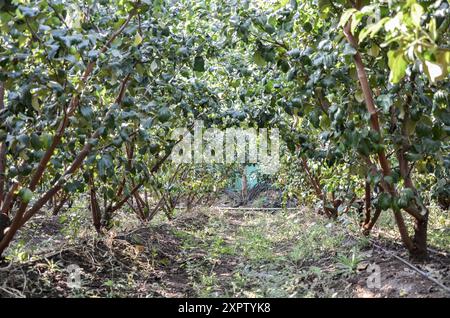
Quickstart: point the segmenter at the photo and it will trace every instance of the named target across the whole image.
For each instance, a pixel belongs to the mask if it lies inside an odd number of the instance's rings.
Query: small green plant
[[[217,283],[217,279],[215,273],[201,273],[199,278],[199,282],[198,284],[194,284],[195,289],[197,289],[200,298],[201,297],[211,297],[212,295],[213,290]]]
[[[75,209],[73,209],[72,213],[66,213],[59,216],[59,223],[63,225],[62,233],[65,235],[66,239],[72,240],[72,241],[76,239],[78,236],[83,226],[84,214],[83,216],[80,212]]]
[[[56,261],[56,262],[52,259],[46,259],[47,267],[49,272],[57,272],[61,270],[61,268],[59,262],[60,261]]]
[[[233,251],[231,247],[227,245],[226,244],[224,239],[220,237],[216,237],[212,242],[211,244],[210,251],[210,257],[215,259],[218,258],[223,255],[229,255],[233,254]]]
[[[10,249],[9,253],[6,257],[7,260],[12,261],[24,262],[28,261],[31,257],[30,253],[25,249],[26,242],[22,239],[15,244],[12,249]]]
[[[234,293],[236,293],[236,291],[242,289],[246,286],[247,282],[247,278],[239,272],[235,272],[233,275],[233,279],[231,283],[233,288]]]
[[[354,247],[349,255],[347,255],[339,253],[336,259],[337,259],[337,263],[336,267],[338,268],[338,272],[345,275],[350,275],[356,272],[358,265],[363,261],[363,257],[360,256],[358,251],[356,247]]]
[[[262,231],[261,228],[256,227],[252,227],[248,229],[241,229],[239,235],[241,239],[238,244],[238,248],[242,250],[243,254],[250,259],[255,260],[274,260],[274,254],[272,250],[272,244],[270,240],[265,236],[268,235]]]
[[[108,280],[104,282],[103,285],[104,286],[109,287],[107,288],[112,288],[114,285],[114,281],[112,280]]]

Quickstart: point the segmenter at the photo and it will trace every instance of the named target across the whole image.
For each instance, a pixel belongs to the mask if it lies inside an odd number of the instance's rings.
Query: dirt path
[[[215,210],[182,215],[173,221],[142,227],[126,233],[101,239],[91,238],[52,253],[48,258],[12,264],[10,268],[0,270],[0,296],[5,297],[449,297],[441,289],[401,263],[378,250],[371,247],[367,239],[348,235],[348,229],[307,216],[303,212],[282,212],[274,214],[261,212],[223,211]],[[430,262],[419,266],[449,286],[449,258],[434,255]],[[80,269],[81,288],[70,288],[67,269],[71,264]]]

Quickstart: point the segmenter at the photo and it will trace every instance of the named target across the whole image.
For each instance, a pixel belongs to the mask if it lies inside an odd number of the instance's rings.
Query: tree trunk
[[[93,184],[91,184],[90,195],[91,208],[93,224],[98,234],[99,233],[101,232],[101,214],[99,205],[97,200],[96,193],[95,189]]]
[[[373,227],[377,221],[380,215],[382,210],[380,208],[376,208],[375,212],[371,219],[368,223],[363,225],[363,234],[367,237],[370,233]]]
[[[52,216],[57,216],[64,205],[68,200],[70,198],[67,196],[65,197],[63,197],[59,203],[60,204],[55,205],[55,206],[52,213],[54,215]]]
[[[410,257],[415,260],[419,261],[423,261],[428,258],[427,241],[428,212],[427,210],[426,214],[422,220],[415,219],[414,230],[414,235],[413,239],[414,247],[410,252]]]
[[[6,158],[6,154],[7,150],[6,146],[6,142],[2,142],[0,146],[0,204],[1,204],[4,198],[5,184],[5,176]],[[5,91],[3,82],[0,82],[0,111],[4,109],[5,105],[4,106],[4,101]],[[3,234],[1,233],[0,233],[1,236]]]
[[[370,223],[371,217],[371,187],[369,182],[367,180],[365,183],[365,217],[363,221],[363,226],[364,226]]]
[[[10,226],[11,223],[9,218],[8,215],[1,213],[0,214],[0,241],[2,240],[6,229]]]

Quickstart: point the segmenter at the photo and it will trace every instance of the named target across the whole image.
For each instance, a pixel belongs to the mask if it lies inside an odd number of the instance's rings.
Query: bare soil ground
[[[3,263],[0,269],[0,297],[265,297],[449,297],[448,293],[391,256],[352,235],[343,232],[340,226],[318,221],[314,218],[306,219],[298,213],[279,215],[260,212],[250,213],[206,210],[181,215],[171,222],[166,221],[153,225],[145,225],[123,233],[100,237],[90,236],[80,241],[49,248],[49,237],[60,235],[61,229],[56,223],[38,224],[43,234],[34,236],[35,244],[42,245],[41,253],[34,252],[34,256],[21,262]],[[450,287],[450,257],[433,253],[429,262],[416,265]],[[371,272],[366,269],[374,264],[378,265],[380,270],[380,285],[373,288],[367,282]],[[81,287],[70,287],[69,265],[79,266]],[[401,247],[378,238],[377,243],[406,258]],[[23,233],[22,238],[28,237]]]

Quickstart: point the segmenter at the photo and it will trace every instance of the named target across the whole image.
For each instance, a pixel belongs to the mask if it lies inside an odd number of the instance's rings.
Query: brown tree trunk
[[[8,215],[12,204],[14,200],[14,199],[17,195],[16,192],[17,188],[18,190],[19,184],[18,182],[13,182],[8,193],[6,195],[4,199],[3,204],[1,209],[1,213]]]
[[[410,252],[411,258],[418,261],[422,261],[428,259],[427,238],[428,216],[428,210],[423,219],[419,220],[415,219],[414,230],[414,235],[413,239],[414,247]]]
[[[369,182],[367,180],[365,183],[365,217],[363,222],[363,226],[365,226],[370,223],[371,217],[371,187]]]
[[[422,200],[415,186],[411,176],[413,165],[410,164],[406,156],[406,153],[411,147],[406,127],[406,123],[410,118],[409,108],[412,101],[411,95],[408,95],[404,107],[405,114],[401,127],[402,141],[400,146],[397,151],[397,157],[399,165],[400,174],[404,182],[405,187],[411,189],[414,193],[416,197],[404,210],[414,218],[414,234],[412,242],[413,242],[412,246],[409,250],[411,258],[419,261],[423,261],[428,257],[427,248],[427,228],[429,211],[423,204]]]
[[[140,196],[138,192],[137,191],[134,195],[135,203],[136,201],[137,211],[138,215],[141,221],[144,221],[146,217],[145,216],[144,209],[145,211],[145,204],[141,197]]]
[[[60,201],[59,204],[56,205],[53,210],[53,216],[57,216],[64,205],[68,200],[69,199],[69,195],[67,195],[60,199]]]
[[[91,176],[90,185],[90,205],[92,216],[93,224],[97,232],[97,233],[101,233],[101,213],[100,209],[96,195],[95,185],[93,183],[92,178]]]
[[[11,223],[9,218],[6,214],[0,213],[0,241],[3,239],[5,232],[10,225]]]
[[[6,153],[6,143],[2,142],[0,146],[0,204],[1,204],[4,198],[5,185],[5,181]],[[0,82],[0,111],[4,109],[4,97],[5,91],[3,82]],[[3,234],[1,233],[0,233],[1,236]]]
[[[380,215],[382,210],[379,208],[378,207],[375,211],[375,212],[370,221],[366,224],[364,224],[363,229],[363,234],[367,236],[369,235],[373,227],[377,221]]]

